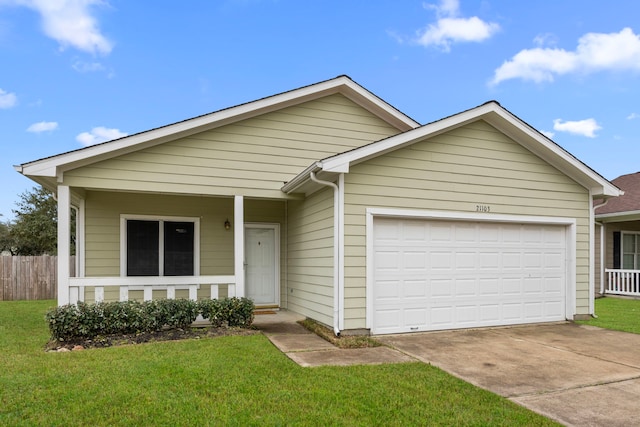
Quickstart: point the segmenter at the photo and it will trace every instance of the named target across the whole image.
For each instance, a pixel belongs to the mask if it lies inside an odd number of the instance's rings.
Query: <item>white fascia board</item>
[[[594,197],[603,196],[615,197],[621,195],[621,190],[555,143],[544,136],[507,110],[494,103],[490,114],[485,114],[482,118],[490,124],[500,130],[549,163],[556,167],[562,172],[566,174],[591,191]]]
[[[412,119],[375,95],[353,81],[347,77],[343,77],[345,86],[351,89],[350,91],[344,91],[343,95],[358,104],[371,111],[401,131],[407,131],[421,126],[420,123]]]
[[[452,129],[477,120],[484,120],[521,144],[526,148],[563,172],[591,191],[594,196],[601,196],[612,197],[621,195],[621,190],[580,161],[494,101],[492,101],[477,107],[403,133],[333,157],[322,160],[323,171],[348,171],[349,165],[357,163],[413,143],[421,139],[434,136]]]
[[[281,187],[281,191],[287,194],[293,193],[305,183],[310,180],[310,172],[316,172],[322,169],[320,162],[314,162],[303,171],[285,184]]]
[[[367,145],[345,153],[322,160],[322,164],[323,170],[330,171],[339,170],[346,167],[344,165],[356,164],[367,159],[381,155],[387,152],[392,151],[413,143],[425,137],[432,137],[455,127],[461,126],[476,119],[490,111],[489,104],[485,104],[470,110],[466,111],[403,133]]]
[[[604,214],[595,214],[595,221],[606,222],[616,222],[635,221],[640,219],[640,210],[636,210],[634,211],[615,212]]]
[[[61,172],[90,164],[99,161],[180,138],[290,106],[295,105],[335,93],[341,93],[353,101],[377,114],[384,120],[402,130],[411,129],[419,124],[368,91],[346,76],[341,76],[336,78],[229,108],[173,124],[93,146],[26,163],[20,166],[22,174],[29,176],[44,176],[55,177]]]

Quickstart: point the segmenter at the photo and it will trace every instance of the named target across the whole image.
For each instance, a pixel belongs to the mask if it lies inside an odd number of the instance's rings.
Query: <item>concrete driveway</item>
[[[503,396],[530,409],[567,425],[584,426],[621,426],[640,425],[640,335],[613,331],[570,323],[518,327],[466,330],[383,336],[375,338],[415,358],[438,367],[468,382]]]

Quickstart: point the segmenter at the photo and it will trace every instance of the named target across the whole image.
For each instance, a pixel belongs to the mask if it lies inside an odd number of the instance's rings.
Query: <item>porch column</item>
[[[70,267],[70,219],[71,215],[70,198],[70,191],[69,186],[58,185],[57,192],[57,211],[58,215],[57,232],[57,253],[58,259],[57,263],[58,271],[57,275],[58,289],[58,306],[70,303],[69,287]]]
[[[235,296],[240,297],[245,297],[244,280],[245,276],[244,269],[244,203],[243,196],[236,195],[234,199],[234,273],[236,282],[235,289]]]

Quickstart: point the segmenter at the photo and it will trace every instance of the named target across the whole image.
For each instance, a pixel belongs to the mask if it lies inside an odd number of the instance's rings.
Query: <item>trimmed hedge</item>
[[[158,331],[164,328],[187,328],[194,322],[199,314],[205,319],[209,319],[213,326],[247,327],[251,326],[254,316],[253,312],[255,307],[251,299],[234,297],[220,300],[202,300],[198,302],[185,299],[163,299],[148,301],[103,302],[95,304],[80,303],[61,306],[48,311],[45,316],[53,340],[64,341],[93,338],[106,335],[140,333]]]

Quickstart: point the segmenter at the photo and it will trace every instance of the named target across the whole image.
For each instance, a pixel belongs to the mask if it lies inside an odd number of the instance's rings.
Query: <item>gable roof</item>
[[[484,120],[592,192],[592,196],[613,197],[622,194],[618,188],[568,152],[494,101],[490,101],[479,106],[388,138],[364,146],[338,155],[326,158],[311,165],[304,171],[282,187],[284,193],[303,192],[308,193],[316,188],[317,184],[310,180],[310,172],[319,173],[318,178],[331,181],[335,178],[331,175],[348,172],[351,166],[370,159],[412,144],[425,138],[429,138],[478,120]]]
[[[418,127],[420,124],[355,82],[347,76],[343,75],[335,78],[232,107],[107,142],[14,166],[17,171],[52,189],[59,178],[66,171],[143,149],[246,119],[334,94],[341,94],[401,131],[405,131]]]
[[[607,203],[596,208],[595,212],[597,217],[600,219],[615,217],[632,216],[640,217],[640,172],[623,175],[614,179],[611,182],[624,191],[624,194],[614,199],[608,200]]]

